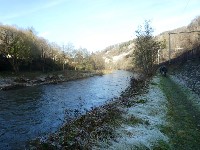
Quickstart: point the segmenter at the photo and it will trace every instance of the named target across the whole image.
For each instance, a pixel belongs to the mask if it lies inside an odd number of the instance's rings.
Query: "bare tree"
[[[30,57],[30,47],[27,38],[26,33],[25,35],[22,31],[15,29],[17,28],[12,28],[8,26],[6,26],[0,28],[0,38],[1,52],[4,56],[8,58],[9,61],[12,66],[14,71],[17,72],[19,71],[19,66],[22,60],[28,60]]]

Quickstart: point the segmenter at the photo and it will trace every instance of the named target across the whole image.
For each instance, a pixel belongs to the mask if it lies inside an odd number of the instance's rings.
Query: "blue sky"
[[[183,26],[188,25],[196,16],[200,15],[200,0],[0,0],[0,22],[3,24],[16,25],[23,28],[33,27],[37,31],[38,35],[47,39],[51,42],[55,42],[61,45],[69,42],[74,44],[76,48],[83,47],[91,51],[100,50],[110,45],[129,40],[135,38],[135,31],[139,25],[143,24],[145,19],[150,20],[156,34]]]

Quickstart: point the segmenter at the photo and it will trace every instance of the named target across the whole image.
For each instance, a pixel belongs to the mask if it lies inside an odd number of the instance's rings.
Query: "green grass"
[[[143,104],[147,102],[147,99],[140,99],[135,102],[138,103]]]
[[[200,125],[199,127],[200,121],[199,122],[200,115],[200,111],[194,106],[190,100],[189,101],[185,92],[181,90],[181,88],[168,77],[167,78],[163,77],[160,77],[160,87],[165,94],[167,98],[168,102],[168,111],[167,116],[168,114],[168,120],[170,124],[166,126],[161,128],[162,131],[170,137],[170,142],[173,148],[173,149],[180,150],[186,149],[189,150],[196,150],[200,148]]]
[[[158,140],[160,141],[156,141],[158,142],[150,149],[155,150],[170,150],[171,148],[168,143],[162,140]]]
[[[152,82],[149,83],[152,85],[158,85],[158,83]]]
[[[149,125],[150,124],[148,120],[144,120],[140,118],[135,117],[135,116],[132,115],[126,119],[125,123],[128,125],[133,126],[137,124],[142,124]]]

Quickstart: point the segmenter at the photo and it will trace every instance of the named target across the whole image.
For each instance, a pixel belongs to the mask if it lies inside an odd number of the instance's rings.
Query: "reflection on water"
[[[98,76],[90,78],[74,81],[63,83],[56,85],[46,85],[27,88],[17,90],[7,91],[0,91],[0,149],[22,149],[25,144],[25,142],[29,140],[39,136],[43,136],[55,131],[61,126],[64,120],[66,110],[81,109],[89,109],[93,107],[99,106],[103,104],[107,101],[115,97],[118,97],[123,90],[129,85],[130,78],[132,75],[132,73],[125,71],[117,71],[112,74],[102,76]]]

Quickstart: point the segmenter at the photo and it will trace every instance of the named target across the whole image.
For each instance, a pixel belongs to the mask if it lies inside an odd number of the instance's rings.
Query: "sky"
[[[44,37],[46,39],[50,42],[55,42],[60,45],[71,43],[77,48],[81,47],[86,48],[90,51],[94,51],[101,50],[111,45],[127,41],[133,39],[135,36],[135,32],[139,25],[143,25],[145,20],[151,20],[151,25],[154,29],[154,35],[170,30],[187,25],[196,17],[200,15],[200,0],[0,0],[0,23],[6,25],[14,25],[23,28],[33,27],[36,31],[38,36]]]

